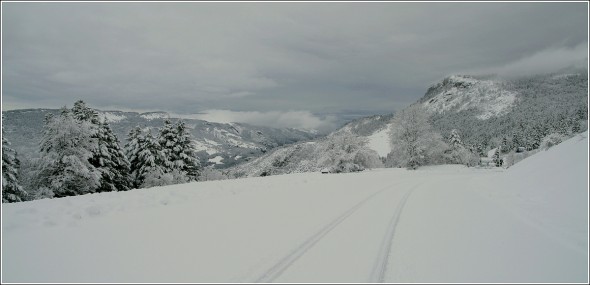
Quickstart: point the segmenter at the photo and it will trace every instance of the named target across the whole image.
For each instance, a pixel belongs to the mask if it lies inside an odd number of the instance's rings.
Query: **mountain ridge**
[[[504,78],[493,75],[480,76],[462,75],[451,75],[430,86],[422,97],[411,105],[421,105],[430,115],[430,123],[445,139],[449,138],[452,130],[456,129],[461,135],[462,141],[468,149],[482,157],[486,157],[487,152],[501,145],[506,139],[505,153],[514,152],[517,147],[521,146],[529,150],[556,143],[587,129],[588,107],[588,91],[587,70],[574,72],[567,70],[567,72]],[[368,149],[376,152],[383,162],[389,146],[389,128],[396,113],[368,116],[353,120],[326,136],[309,142],[300,143],[276,149],[270,153],[232,169],[239,176],[256,176],[269,173],[282,174],[297,172],[316,171],[335,166],[326,163],[325,152],[329,150],[329,145],[338,145],[333,140],[340,140],[342,136],[352,136],[354,141],[363,142]],[[304,150],[315,155],[304,155]],[[579,129],[575,132],[576,124]]]
[[[244,123],[218,123],[195,119],[185,118],[176,118],[168,112],[159,111],[145,112],[138,112],[110,110],[97,110],[99,117],[109,123],[111,127],[119,139],[122,148],[125,144],[128,132],[135,126],[154,129],[161,127],[165,119],[178,120],[183,120],[190,129],[197,154],[202,165],[209,165],[218,168],[224,168],[260,156],[272,148],[296,142],[316,138],[318,134],[290,128],[279,129],[261,126],[256,126]],[[50,113],[54,114],[58,113],[60,109],[40,108],[29,108],[3,111],[4,119],[2,123],[5,134],[20,156],[38,157],[38,143],[41,139],[43,127],[43,120],[46,114]],[[222,159],[217,158],[219,155]]]

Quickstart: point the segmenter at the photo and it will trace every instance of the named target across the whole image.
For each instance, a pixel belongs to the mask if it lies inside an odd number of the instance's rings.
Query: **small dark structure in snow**
[[[526,151],[526,148],[524,147],[517,147],[516,149],[516,153],[521,153]]]

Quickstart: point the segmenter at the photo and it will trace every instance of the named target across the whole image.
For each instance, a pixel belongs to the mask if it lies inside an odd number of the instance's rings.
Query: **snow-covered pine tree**
[[[17,157],[17,152],[13,149],[9,147],[10,143],[4,134],[4,127],[2,130],[2,164],[1,168],[2,172],[2,203],[20,202],[25,200],[27,193],[20,184],[18,180],[19,161]],[[2,120],[4,119],[4,115],[2,115]]]
[[[534,127],[531,136],[531,140],[530,145],[528,150],[538,149],[539,148],[544,137],[542,127],[539,125],[538,125]]]
[[[41,153],[41,163],[38,178],[40,182],[39,186],[44,187],[53,192],[56,197],[72,196],[96,192],[100,184],[101,173],[88,161],[93,157],[93,152],[97,147],[97,143],[95,137],[95,131],[89,122],[77,120],[65,106],[59,115],[46,118],[46,122],[40,147]]]
[[[503,160],[500,156],[500,148],[497,148],[493,156],[493,162],[494,162],[496,167],[499,167],[503,165]]]
[[[173,177],[165,171],[166,160],[167,160],[156,138],[153,137],[149,129],[142,144],[138,145],[140,150],[138,154],[139,166],[136,173],[136,182],[140,188],[168,185],[172,183]]]
[[[141,151],[141,147],[144,143],[145,138],[140,127],[136,125],[136,127],[130,130],[128,134],[127,141],[125,148],[126,157],[128,158],[130,170],[129,169],[131,183],[133,188],[139,188],[141,183],[138,178],[138,172],[141,166],[141,162],[139,158],[139,154]]]
[[[523,141],[520,133],[515,131],[513,134],[512,143],[512,144],[514,148],[519,148],[517,147],[523,146]]]
[[[99,171],[102,173],[101,184],[97,192],[114,191],[126,191],[130,189],[131,185],[131,181],[129,175],[129,161],[121,149],[118,139],[111,129],[107,122],[103,122],[98,124],[98,150],[93,156],[92,161],[93,165],[98,166]]]
[[[195,181],[198,179],[200,166],[198,161],[195,156],[192,144],[191,136],[184,122],[180,120],[173,124],[169,120],[165,120],[164,125],[160,130],[158,141],[161,147],[166,160],[164,161],[165,165],[164,171],[173,175],[174,179],[173,183],[181,183],[189,181]]]
[[[79,100],[75,102],[73,107],[72,107],[71,111],[76,119],[83,121],[87,121],[93,124],[98,126],[100,122],[98,115],[98,113],[93,109],[88,107],[84,101],[80,100]]]
[[[558,133],[565,135],[569,135],[569,128],[568,121],[565,115],[561,114],[558,117],[556,129],[557,129]]]
[[[511,144],[508,141],[507,137],[505,135],[502,140],[501,149],[503,153],[507,153],[512,150]]]
[[[164,171],[163,167],[165,158],[158,142],[151,134],[150,130],[144,131],[138,125],[130,131],[127,139],[128,141],[125,147],[126,154],[129,160],[132,185],[136,189],[170,184],[172,180],[171,175],[167,175]]]
[[[93,155],[90,161],[94,167],[102,173],[101,184],[97,192],[116,191],[124,191],[129,190],[130,185],[129,170],[129,162],[121,150],[118,139],[106,122],[101,122],[97,111],[87,106],[84,101],[80,100],[75,102],[72,111],[75,118],[81,121],[89,122],[95,130],[93,138],[97,139],[98,147],[93,150]]]
[[[459,149],[464,146],[463,145],[459,133],[457,129],[453,129],[451,132],[450,136],[449,141],[450,144],[453,149]]]
[[[170,173],[176,168],[174,164],[179,158],[175,156],[178,150],[177,146],[178,144],[178,136],[177,131],[175,127],[169,119],[165,119],[164,124],[159,131],[159,136],[157,140],[166,159],[163,163],[162,168],[166,173]]]
[[[186,126],[184,122],[181,120],[176,123],[176,132],[178,139],[177,141],[178,145],[177,151],[175,155],[182,164],[175,162],[175,165],[180,166],[179,169],[185,173],[189,181],[197,181],[199,177],[200,173],[200,165],[199,161],[195,155],[191,135]]]
[[[450,148],[444,152],[448,155],[449,163],[465,164],[463,165],[472,166],[476,165],[479,161],[479,156],[473,152],[462,143],[461,137],[458,130],[454,129],[451,132],[449,139],[449,144]]]

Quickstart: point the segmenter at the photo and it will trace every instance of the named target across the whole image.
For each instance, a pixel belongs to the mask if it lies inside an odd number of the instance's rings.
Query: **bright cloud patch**
[[[220,110],[207,110],[200,114],[188,115],[183,115],[186,117],[221,123],[239,122],[257,125],[280,128],[290,128],[310,130],[316,130],[320,131],[334,129],[336,118],[333,116],[320,117],[308,111],[285,111],[287,112],[275,111],[262,112],[256,111],[242,111]]]

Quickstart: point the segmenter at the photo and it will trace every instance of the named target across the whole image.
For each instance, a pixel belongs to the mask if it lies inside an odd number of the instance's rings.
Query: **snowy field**
[[[106,193],[2,205],[2,282],[348,282],[588,282],[588,141],[587,132],[550,149],[528,158],[509,169],[480,169],[451,166],[426,167],[415,171],[400,169],[382,169],[350,174],[329,174],[309,173],[234,180],[203,182],[114,193]]]

